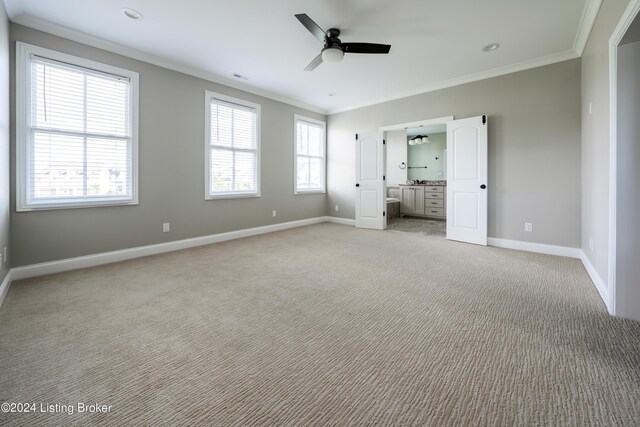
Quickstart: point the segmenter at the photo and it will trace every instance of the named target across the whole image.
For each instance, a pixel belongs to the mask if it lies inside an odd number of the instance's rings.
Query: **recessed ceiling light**
[[[500,46],[500,44],[498,43],[492,43],[483,47],[482,50],[486,52],[489,52],[497,50]]]
[[[142,19],[143,15],[138,11],[134,9],[130,8],[125,8],[121,9],[123,14],[129,18],[136,20]]]
[[[338,94],[331,92],[333,93],[328,93],[328,96],[332,97],[337,95]]]

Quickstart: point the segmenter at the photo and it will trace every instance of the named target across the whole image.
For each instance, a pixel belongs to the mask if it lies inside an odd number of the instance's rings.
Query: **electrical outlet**
[[[590,102],[588,107],[589,109],[589,115],[592,115],[592,103]]]
[[[589,248],[592,252],[594,248],[594,244],[592,236],[589,236]]]
[[[524,228],[526,232],[531,232],[533,231],[533,227],[532,223],[525,223],[525,224]]]
[[[163,227],[162,229],[164,233],[169,232],[170,230],[170,223],[163,223]]]
[[[272,212],[272,217],[276,218],[275,217],[277,216],[277,212],[278,211],[274,210]]]
[[[338,212],[339,210],[339,206],[337,205],[335,205],[335,211]]]

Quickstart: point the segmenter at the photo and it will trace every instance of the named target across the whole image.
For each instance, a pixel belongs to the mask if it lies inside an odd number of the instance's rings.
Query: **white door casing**
[[[355,223],[357,228],[386,229],[386,200],[384,174],[384,148],[382,131],[373,133],[363,134],[356,134],[356,186]]]
[[[487,209],[488,193],[487,184],[488,162],[488,149],[487,120],[486,115],[447,122],[447,239],[483,245],[487,246]]]

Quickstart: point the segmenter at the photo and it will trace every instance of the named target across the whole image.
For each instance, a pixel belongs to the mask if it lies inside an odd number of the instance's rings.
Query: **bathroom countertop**
[[[444,180],[426,180],[424,184],[400,184],[400,186],[429,186],[442,185],[446,186],[448,181]]]

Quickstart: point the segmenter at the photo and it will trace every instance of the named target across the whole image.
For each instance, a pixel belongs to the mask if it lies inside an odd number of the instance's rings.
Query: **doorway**
[[[640,250],[640,229],[637,225],[637,214],[640,208],[640,192],[638,186],[640,178],[640,124],[637,119],[640,114],[640,88],[637,77],[640,73],[640,1],[636,0],[631,2],[610,41],[611,110],[610,143],[610,236],[609,259],[610,312],[614,315],[640,321],[640,284],[637,279],[640,275],[640,265],[636,262]]]
[[[388,230],[407,232],[444,238],[446,234],[446,179],[447,175],[446,140],[447,122],[453,120],[453,116],[445,117],[389,126],[381,128],[385,135],[386,147],[386,200],[388,216],[387,224]]]
[[[399,182],[385,182],[384,191],[387,203],[400,203],[400,217],[409,216],[423,218],[437,219],[446,221],[446,239],[487,246],[487,222],[488,196],[487,184],[488,148],[487,115],[455,120],[452,116],[384,127],[380,129],[383,133],[383,140],[396,141],[404,154],[406,147],[407,161],[403,161],[403,155],[388,154],[394,145],[389,145],[383,154],[390,162],[385,161],[384,177],[389,174],[388,169],[392,169],[394,180]],[[428,135],[430,131],[446,130],[438,149],[436,144],[431,145],[431,138],[437,140],[436,134]],[[416,155],[411,157],[412,146]],[[426,145],[425,149],[420,149],[422,145]],[[401,172],[395,170],[396,165]]]

